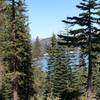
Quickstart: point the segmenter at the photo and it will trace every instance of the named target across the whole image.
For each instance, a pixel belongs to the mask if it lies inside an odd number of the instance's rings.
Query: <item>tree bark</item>
[[[89,32],[88,30],[89,37],[88,41],[89,39],[88,44],[88,48],[89,46],[88,51],[88,62],[89,60],[88,67],[88,73],[87,86],[87,100],[92,100],[92,60],[91,53],[92,49],[91,36],[91,11],[89,7],[89,17],[88,26]],[[92,0],[89,0],[89,5],[91,1]]]
[[[16,79],[15,81],[14,79],[15,85],[13,88],[13,100],[18,100],[18,95],[16,83]]]
[[[13,49],[14,51],[13,52],[14,54],[12,58],[12,62],[13,72],[14,73],[13,76],[13,83],[12,81],[13,85],[12,83],[13,87],[13,95],[12,99],[14,100],[18,100],[18,83],[16,71],[17,71],[16,68],[17,68],[17,64],[16,51],[15,39],[16,33],[16,29],[15,16],[15,0],[12,0],[12,29],[13,43]]]

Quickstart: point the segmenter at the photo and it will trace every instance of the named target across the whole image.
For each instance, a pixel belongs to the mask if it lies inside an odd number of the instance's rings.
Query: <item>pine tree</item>
[[[37,66],[33,66],[33,70],[34,78],[34,85],[36,93],[36,95],[35,95],[37,99],[42,97],[43,95],[45,83],[45,73],[42,69],[42,68]]]
[[[93,68],[93,81],[94,85],[93,83],[94,87],[94,93],[97,100],[99,100],[100,98],[100,85],[99,87],[100,81],[100,68],[99,64],[95,67],[97,68]]]
[[[88,71],[87,88],[87,100],[92,100],[92,89],[93,91],[92,82],[92,68],[95,66],[93,56],[92,54],[96,53],[94,52],[99,52],[100,50],[99,45],[98,47],[100,40],[99,42],[100,36],[100,30],[98,26],[100,25],[100,20],[99,15],[100,17],[100,10],[99,12],[100,7],[99,0],[82,0],[82,1],[79,6],[78,4],[77,7],[78,8],[84,12],[80,13],[78,17],[76,16],[72,17],[68,17],[67,20],[68,21],[64,20],[62,21],[65,23],[70,24],[74,26],[77,25],[79,26],[79,28],[71,30],[70,33],[73,35],[71,36],[65,36],[59,35],[59,37],[61,37],[65,39],[66,41],[67,39],[67,44],[71,44],[75,46],[79,46],[83,49],[84,49],[88,57]]]
[[[44,83],[45,79],[45,73],[42,68],[41,61],[42,59],[41,58],[43,55],[42,49],[39,37],[37,36],[35,41],[32,46],[32,55],[33,63],[32,61],[33,65],[33,73],[34,77],[33,75],[34,79],[34,85],[35,89],[34,87],[35,91],[35,94],[34,99],[38,98],[37,99],[43,98],[42,97],[42,96],[44,92],[44,87],[47,85],[44,84],[45,82]]]
[[[53,83],[54,69],[54,64],[55,60],[56,48],[57,44],[56,46],[57,42],[56,44],[57,40],[56,42],[56,37],[53,33],[52,39],[51,37],[51,41],[52,41],[50,46],[48,48],[47,46],[47,51],[49,55],[49,59],[48,62],[49,60],[48,65],[48,69],[46,79],[46,84],[45,91],[44,96],[45,94],[46,98],[48,97],[53,98]]]
[[[6,3],[7,5],[5,13],[6,13],[6,17],[7,21],[5,25],[5,30],[3,30],[5,34],[3,34],[2,45],[2,50],[1,50],[3,55],[2,57],[5,68],[5,77],[4,81],[5,83],[3,87],[3,100],[10,100],[8,99],[18,100],[19,98],[23,100],[29,100],[30,96],[34,94],[32,83],[32,69],[31,65],[32,61],[32,47],[31,45],[29,32],[27,18],[25,14],[26,9],[25,6],[24,1],[20,0],[13,0],[11,1],[7,1]],[[5,91],[6,90],[8,91]]]
[[[0,96],[1,94],[0,100],[9,100],[11,97],[11,87],[9,79],[9,75],[5,75],[6,70],[7,72],[7,67],[5,65],[3,61],[4,55],[7,53],[4,52],[6,47],[7,47],[8,42],[9,44],[8,40],[6,39],[8,39],[8,34],[6,32],[7,29],[4,29],[9,26],[7,26],[8,24],[7,14],[8,8],[7,10],[8,7],[5,0],[0,0],[0,24],[1,22],[0,27],[0,70],[1,68],[0,72],[1,76],[0,75],[1,79],[0,82],[1,80],[0,84],[1,82],[0,94],[1,92]],[[7,40],[6,42],[5,40],[6,40]]]
[[[34,44],[33,45],[33,51],[32,49],[33,58],[37,58],[41,57],[42,54],[40,41],[38,36],[37,36]]]
[[[50,86],[49,92],[52,98],[55,97],[57,97],[62,100],[64,99],[68,99],[68,95],[67,94],[70,90],[70,84],[71,76],[69,78],[69,75],[71,75],[71,67],[70,69],[69,62],[69,58],[66,54],[65,47],[62,47],[57,44],[57,41],[55,35],[53,35],[51,39],[51,44],[48,50],[49,57],[48,68],[47,78],[49,83],[49,88]]]
[[[54,79],[53,84],[54,86],[53,91],[55,96],[57,96],[62,100],[66,98],[67,92],[69,92],[69,87],[70,89],[69,84],[69,79],[70,81],[69,74],[71,74],[67,71],[69,71],[68,60],[67,56],[66,55],[64,49],[66,48],[58,46],[57,48],[57,52],[55,58],[56,56],[56,62],[54,66],[55,67],[54,70]],[[68,100],[68,97],[67,98]]]
[[[1,65],[1,53],[0,56],[0,99],[2,100],[2,69],[3,69]],[[2,8],[3,8],[4,1],[0,1],[0,17],[1,15],[0,19],[0,23],[2,22],[1,18],[3,18],[3,16],[1,12],[2,12]],[[1,37],[2,31],[1,30],[3,26],[3,24],[0,24],[0,37]],[[1,52],[1,47],[0,50]],[[0,40],[0,42],[1,42],[1,41]],[[0,43],[0,45],[1,45],[1,44]]]
[[[22,99],[27,100],[31,99],[30,98],[30,96],[34,95],[33,85],[32,74],[32,65],[31,67],[32,61],[32,49],[30,37],[29,32],[27,20],[27,18],[24,13],[26,12],[25,3],[24,1],[19,0],[18,2],[18,6],[17,4],[16,7],[18,10],[18,12],[16,9],[16,27],[17,25],[16,30],[17,30],[16,37],[16,44],[17,44],[16,46],[18,47],[18,51],[17,53],[19,57],[20,62],[20,66],[18,70],[21,74],[22,73],[21,77],[21,81],[23,81],[23,83],[18,87],[20,87],[19,89],[23,91],[20,91],[22,95]],[[17,19],[21,19],[19,20],[17,22]]]
[[[79,97],[82,98],[83,96],[86,97],[86,87],[87,73],[86,62],[85,59],[84,54],[81,49],[79,52],[79,59],[78,57],[79,61],[79,64],[76,66],[74,72],[76,72],[72,74],[74,74],[74,88],[77,89],[75,90],[79,92]]]

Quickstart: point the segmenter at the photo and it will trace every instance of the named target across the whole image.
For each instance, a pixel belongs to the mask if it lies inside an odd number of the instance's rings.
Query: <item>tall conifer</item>
[[[65,47],[63,47],[57,44],[57,40],[54,34],[51,39],[51,44],[48,50],[49,57],[49,61],[48,64],[49,62],[48,69],[48,80],[51,87],[51,90],[48,92],[51,92],[51,96],[52,95],[55,97],[57,97],[62,100],[65,99],[69,99],[67,94],[70,90],[70,86],[71,76],[70,77],[71,73],[71,69],[69,63],[69,58],[66,54],[66,50]]]
[[[97,62],[94,62],[94,58],[96,58],[96,54],[95,56],[93,55],[97,52],[100,52],[100,47],[98,46],[100,41],[99,38],[100,40],[100,31],[99,27],[100,23],[100,4],[99,0],[81,0],[83,1],[79,4],[81,5],[77,5],[77,8],[83,11],[83,12],[78,15],[80,16],[68,17],[67,16],[67,20],[63,20],[63,22],[67,24],[71,24],[73,26],[78,25],[78,28],[76,29],[71,30],[70,32],[72,36],[65,36],[59,35],[57,36],[64,38],[62,39],[67,40],[67,43],[66,44],[71,44],[75,46],[79,46],[83,49],[84,49],[88,57],[88,71],[87,88],[87,100],[92,100],[92,94],[93,88],[92,83],[93,85],[92,80],[92,70],[94,66],[95,68],[95,63]],[[63,43],[65,44],[65,42]]]
[[[3,55],[2,58],[3,61],[5,66],[5,78],[6,76],[9,78],[6,78],[5,83],[3,89],[4,92],[3,93],[4,95],[3,96],[4,100],[8,100],[11,99],[16,100],[20,99],[25,100],[29,100],[31,95],[35,94],[33,93],[32,78],[31,79],[32,74],[31,59],[32,61],[32,51],[31,53],[32,48],[30,38],[28,25],[28,21],[26,16],[25,14],[26,10],[25,3],[23,0],[12,0],[10,1],[5,1],[7,6],[5,12],[6,17],[7,21],[5,25],[2,43],[2,47],[1,51]],[[9,90],[7,91],[4,90]],[[11,86],[8,86],[9,85]],[[7,89],[8,88],[10,89]]]

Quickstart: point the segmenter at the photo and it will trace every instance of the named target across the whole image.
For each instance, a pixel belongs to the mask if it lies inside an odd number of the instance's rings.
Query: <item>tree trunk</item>
[[[17,66],[17,62],[16,51],[15,39],[16,31],[15,32],[16,28],[15,17],[15,0],[12,0],[12,29],[13,43],[13,48],[14,52],[13,50],[14,54],[12,58],[12,62],[13,72],[14,73],[13,78],[13,85],[12,83],[13,87],[13,95],[12,99],[14,100],[18,100],[18,83],[16,71],[18,70],[16,70]]]
[[[89,73],[88,76],[88,81],[87,94],[87,100],[92,100],[92,74],[90,74],[90,70],[87,72]]]
[[[18,100],[18,95],[16,85],[14,89],[13,87],[13,100]]]
[[[92,49],[92,45],[91,38],[92,37],[91,34],[91,11],[89,7],[89,19],[88,26],[89,32],[88,30],[89,36],[89,37],[88,41],[89,39],[88,44],[88,62],[89,60],[88,67],[88,73],[87,86],[87,100],[92,100],[92,54],[91,56],[92,52],[91,54]],[[89,0],[89,5],[91,1],[92,0]]]

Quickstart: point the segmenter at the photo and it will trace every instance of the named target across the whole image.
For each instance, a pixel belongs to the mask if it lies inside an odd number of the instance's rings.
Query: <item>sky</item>
[[[62,22],[60,21],[67,18],[65,17],[76,15],[78,14],[78,9],[76,7],[77,3],[78,5],[80,0],[26,0],[27,10],[28,10],[27,14],[29,17],[29,21],[30,33],[32,37],[32,39],[35,39],[38,35],[40,39],[46,38],[52,36],[53,33],[58,34],[59,32],[64,30],[66,25]]]

